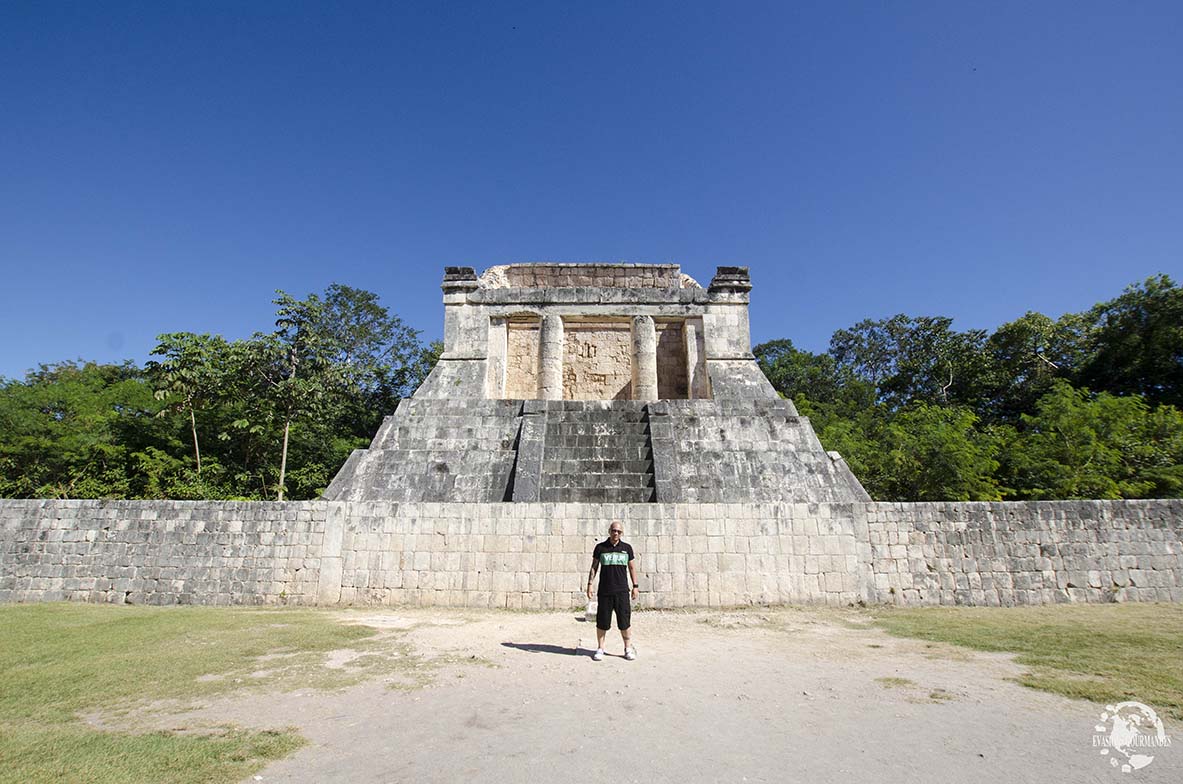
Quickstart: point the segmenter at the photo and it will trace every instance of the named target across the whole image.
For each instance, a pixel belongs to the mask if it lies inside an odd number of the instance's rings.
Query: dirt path
[[[639,660],[626,663],[614,631],[607,660],[597,663],[575,645],[594,648],[594,628],[568,613],[526,614],[408,610],[348,613],[352,621],[408,630],[400,639],[423,653],[469,662],[474,655],[495,665],[448,664],[426,688],[396,691],[376,680],[336,693],[305,691],[215,701],[183,717],[184,722],[231,722],[260,727],[296,725],[311,745],[250,779],[265,782],[402,782],[441,781],[838,782],[873,780],[877,782],[1177,782],[1183,779],[1183,737],[1144,770],[1124,775],[1110,768],[1091,743],[1101,707],[1030,690],[1005,680],[1022,671],[1009,657],[890,637],[848,612],[784,609],[716,613],[638,613],[634,622]]]

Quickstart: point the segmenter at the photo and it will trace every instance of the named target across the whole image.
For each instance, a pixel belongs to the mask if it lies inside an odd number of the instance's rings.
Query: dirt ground
[[[415,609],[342,612],[349,621],[375,626],[418,653],[437,660],[430,683],[410,688],[404,676],[381,677],[335,693],[310,690],[225,697],[182,713],[149,717],[160,726],[189,726],[230,722],[258,728],[296,726],[310,745],[250,778],[249,782],[475,782],[594,781],[635,782],[1000,782],[1178,782],[1183,779],[1183,732],[1168,724],[1176,745],[1159,751],[1151,766],[1126,774],[1112,768],[1091,741],[1103,706],[1034,691],[1007,680],[1023,671],[1010,657],[887,636],[856,612],[786,608],[715,612],[635,612],[636,662],[623,660],[619,634],[611,632],[605,661],[593,662],[595,626],[572,613],[525,614]],[[352,654],[346,650],[327,656],[326,666],[343,666]]]

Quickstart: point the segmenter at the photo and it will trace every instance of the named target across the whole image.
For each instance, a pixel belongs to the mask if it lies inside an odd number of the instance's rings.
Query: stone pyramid
[[[353,453],[324,494],[327,499],[355,501],[659,503],[784,502],[848,502],[871,500],[837,452],[825,452],[807,420],[766,381],[751,352],[748,313],[751,285],[747,267],[721,267],[705,290],[676,265],[531,263],[489,268],[479,278],[471,267],[446,267],[442,286],[445,311],[444,354],[420,388],[385,419],[370,447]]]

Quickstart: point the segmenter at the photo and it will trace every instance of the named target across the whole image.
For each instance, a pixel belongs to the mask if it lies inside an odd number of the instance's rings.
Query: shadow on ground
[[[578,648],[560,646],[548,644],[522,643],[503,642],[501,646],[528,652],[537,653],[546,653],[571,656],[579,655]]]

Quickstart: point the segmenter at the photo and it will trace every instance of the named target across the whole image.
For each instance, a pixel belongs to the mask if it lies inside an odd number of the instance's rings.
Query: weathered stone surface
[[[540,336],[540,362],[538,398],[546,400],[563,400],[563,364],[565,343],[562,318],[554,314],[548,314],[542,317]]]
[[[982,604],[1000,606],[1078,601],[1183,601],[1183,500],[1156,501],[1082,501],[1007,503],[883,503],[867,505],[867,533],[874,573],[871,600],[907,604]],[[1166,557],[1159,559],[1153,553],[1161,548]]]
[[[389,418],[369,449],[351,457],[324,496],[330,500],[651,502],[858,501],[869,499],[842,459],[825,453],[807,421],[771,387],[751,355],[747,313],[750,281],[746,268],[720,268],[709,291],[683,279],[677,265],[566,265],[546,264],[498,267],[477,278],[468,267],[445,271],[445,354],[421,388]],[[526,426],[513,404],[530,400],[602,402],[606,405],[541,409],[543,416]],[[668,400],[663,421],[654,431],[634,432],[634,425],[649,422],[649,411],[637,405]]]
[[[632,400],[631,333],[629,321],[621,319],[614,321],[593,321],[571,320],[564,327],[566,341],[563,370],[563,400]]]
[[[632,317],[632,390],[634,399],[645,401],[656,400],[658,396],[657,335],[654,319],[646,314]]]
[[[588,555],[612,520],[621,520],[638,556],[641,584],[649,607],[712,606],[763,603],[846,604],[857,601],[1001,606],[1078,601],[1183,601],[1183,501],[900,504],[888,503],[648,503],[200,502],[129,502],[0,500],[0,601],[74,600],[104,602],[232,604],[432,604],[457,606],[563,608],[580,605]]]
[[[707,291],[681,276],[676,265],[545,265],[492,269],[478,279],[471,268],[447,268],[444,280],[445,354],[419,390],[386,418],[368,450],[355,450],[319,502],[276,503],[0,500],[0,601],[74,600],[163,604],[393,603],[542,609],[580,605],[588,555],[612,520],[621,520],[640,560],[642,586],[649,606],[714,606],[782,602],[1016,605],[1076,601],[1183,601],[1183,501],[873,504],[838,453],[824,451],[807,419],[777,395],[751,356],[746,315],[750,283],[746,268],[721,268]]]
[[[438,501],[445,500],[484,502],[505,500],[517,456],[523,405],[522,401],[416,398],[402,401],[395,414],[385,419],[369,449],[351,456],[344,469],[324,493],[326,498],[336,500]]]

